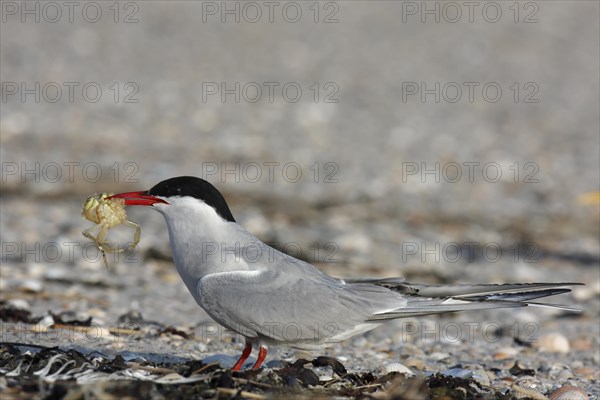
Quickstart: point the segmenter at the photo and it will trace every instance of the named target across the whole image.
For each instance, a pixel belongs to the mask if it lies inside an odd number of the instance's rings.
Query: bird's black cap
[[[198,177],[186,176],[181,176],[162,181],[147,191],[148,195],[165,197],[180,196],[189,196],[203,201],[208,205],[214,208],[219,215],[224,219],[230,222],[236,222],[222,194],[210,183]]]

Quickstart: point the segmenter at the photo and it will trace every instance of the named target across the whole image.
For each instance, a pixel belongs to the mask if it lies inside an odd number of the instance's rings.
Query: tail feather
[[[575,308],[560,304],[545,303],[531,302],[530,302],[525,303],[529,306],[536,307],[543,307],[562,310],[565,311],[576,313],[580,313],[582,309]]]
[[[478,302],[465,302],[458,304],[444,304],[444,299],[437,299],[437,303],[431,302],[426,306],[421,304],[414,306],[408,306],[394,311],[375,314],[367,320],[371,321],[386,320],[393,319],[414,317],[435,314],[473,310],[527,307],[526,303],[502,301]]]
[[[570,292],[572,289],[564,288],[552,288],[550,289],[535,290],[529,291],[504,293],[500,292],[490,294],[482,295],[455,296],[452,298],[459,298],[472,301],[481,301],[500,300],[521,302]]]
[[[431,297],[461,297],[481,295],[482,296],[498,293],[503,293],[519,292],[555,288],[564,288],[576,285],[581,285],[581,283],[569,283],[528,283],[506,284],[481,284],[471,285],[467,284],[457,285],[446,285],[432,286],[420,284],[403,283],[402,286],[409,286],[411,291],[416,291],[420,296]]]
[[[456,285],[445,285],[431,286],[420,284],[413,284],[397,279],[386,279],[382,280],[355,280],[351,283],[368,283],[385,287],[391,290],[404,294],[408,305],[398,309],[375,314],[368,320],[372,321],[402,318],[459,311],[503,308],[513,308],[530,306],[541,306],[577,312],[580,311],[563,305],[531,302],[530,300],[566,293],[572,290],[567,286],[581,285],[581,283],[530,283],[508,284]]]

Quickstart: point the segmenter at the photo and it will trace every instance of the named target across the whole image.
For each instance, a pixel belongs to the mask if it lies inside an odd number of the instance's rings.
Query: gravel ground
[[[579,387],[581,398],[598,398],[600,374],[600,114],[600,5],[596,2],[476,2],[472,7],[462,2],[226,2],[76,2],[72,7],[60,2],[3,2],[0,42],[2,188],[0,194],[1,263],[0,270],[0,395],[4,398],[151,398],[229,397],[496,398],[542,398],[563,387]],[[109,259],[110,270],[106,270],[98,253],[80,233],[92,225],[79,216],[82,201],[91,193],[146,189],[161,180],[183,174],[205,177],[223,191],[238,221],[265,241],[338,277],[397,276],[426,283],[570,281],[587,284],[550,300],[582,309],[579,314],[541,308],[464,313],[392,322],[321,352],[307,353],[281,348],[270,352],[264,370],[232,373],[227,369],[243,348],[243,340],[215,325],[195,304],[172,266],[164,222],[158,213],[135,209],[128,216],[142,226],[142,240],[135,252]],[[121,227],[111,236],[118,241],[129,240],[131,232]]]

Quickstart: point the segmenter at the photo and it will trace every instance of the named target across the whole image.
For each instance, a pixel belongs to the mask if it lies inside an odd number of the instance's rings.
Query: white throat
[[[187,197],[170,197],[166,200],[171,204],[155,204],[154,208],[164,216],[168,227],[170,243],[176,268],[192,295],[197,296],[196,289],[199,280],[205,275],[218,272],[248,270],[248,266],[242,257],[236,257],[236,249],[240,249],[251,243],[255,243],[259,240],[236,223],[225,220],[216,212],[214,208],[195,198]]]

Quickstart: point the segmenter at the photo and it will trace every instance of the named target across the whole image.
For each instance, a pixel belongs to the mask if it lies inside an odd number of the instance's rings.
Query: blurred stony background
[[[430,282],[577,281],[588,285],[552,301],[578,305],[586,311],[566,324],[552,322],[557,314],[546,310],[470,314],[457,320],[536,321],[543,333],[561,332],[580,353],[571,353],[565,364],[587,355],[585,364],[598,379],[598,294],[600,290],[600,214],[598,196],[600,181],[599,5],[595,2],[477,2],[471,7],[462,3],[380,2],[170,2],[76,2],[72,9],[62,3],[2,2],[1,49],[1,149],[2,167],[1,218],[2,254],[0,300],[27,309],[35,315],[73,311],[108,327],[124,314],[138,311],[147,319],[189,328],[210,320],[192,301],[172,267],[165,226],[161,216],[148,210],[130,210],[130,218],[143,226],[139,250],[105,269],[97,254],[80,233],[92,225],[79,216],[82,201],[93,192],[143,190],[177,174],[202,176],[214,183],[226,196],[238,221],[264,240],[315,263],[336,276],[399,276]],[[399,325],[391,325],[367,336],[374,344],[398,334]],[[102,342],[77,346],[119,351],[130,347]],[[155,342],[145,344],[160,353],[190,356],[175,346],[161,350]],[[355,362],[354,367],[377,366],[370,355]],[[347,343],[332,354],[346,354],[358,344]],[[217,348],[232,354],[240,350],[225,343]],[[204,356],[218,351],[202,342]],[[129,231],[115,232],[117,240],[127,240]]]

